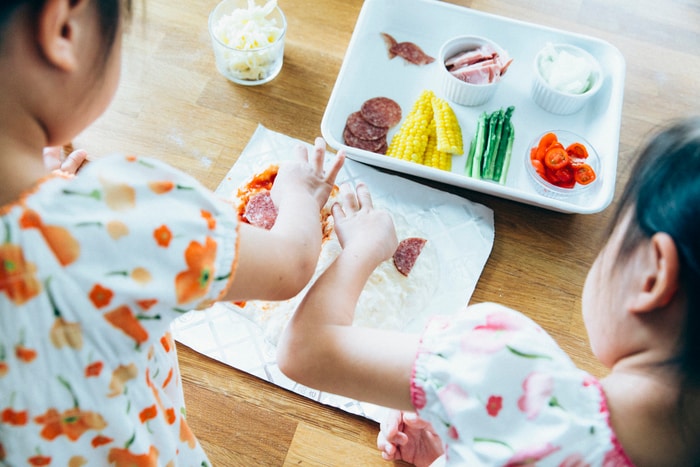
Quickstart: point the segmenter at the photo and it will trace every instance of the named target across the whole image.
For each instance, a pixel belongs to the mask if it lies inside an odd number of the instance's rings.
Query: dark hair
[[[95,4],[99,18],[104,50],[109,52],[114,44],[121,20],[123,16],[128,15],[131,11],[131,0],[93,0]],[[3,38],[7,23],[20,6],[26,5],[32,14],[37,14],[44,5],[45,0],[5,0],[0,5],[0,44],[3,42]]]
[[[686,301],[686,312],[685,321],[675,358],[668,363],[677,366],[685,384],[697,387],[700,383],[700,116],[674,122],[655,135],[642,150],[633,169],[614,218],[617,223],[630,211],[632,215],[620,249],[620,258],[628,256],[641,242],[659,232],[664,232],[672,238],[678,251],[680,265],[679,282]]]

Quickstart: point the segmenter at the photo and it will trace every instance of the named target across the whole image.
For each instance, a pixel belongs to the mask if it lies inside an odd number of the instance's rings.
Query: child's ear
[[[646,267],[640,289],[632,304],[632,311],[640,313],[651,311],[666,306],[673,298],[678,289],[679,261],[677,249],[674,241],[667,233],[659,232],[652,236],[648,246],[649,263]]]
[[[46,0],[40,12],[37,27],[37,38],[41,52],[48,62],[59,69],[65,71],[71,71],[76,68],[78,61],[78,48],[80,11],[87,5],[87,0]]]

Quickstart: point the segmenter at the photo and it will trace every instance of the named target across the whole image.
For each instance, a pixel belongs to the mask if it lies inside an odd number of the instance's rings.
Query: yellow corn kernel
[[[428,136],[428,141],[426,145],[425,153],[423,161],[424,165],[437,168],[439,165],[439,152],[437,148],[437,138],[435,121],[434,119],[430,121]]]
[[[432,98],[435,94],[431,91],[427,90],[423,92],[415,103],[411,111],[406,117],[399,130],[393,137],[386,153],[389,156],[417,163],[423,163],[424,154],[428,139],[429,125],[433,118]]]
[[[439,151],[459,155],[463,154],[463,140],[460,125],[454,112],[447,101],[436,96],[433,96],[432,103],[434,118],[436,122],[437,142],[437,147]]]
[[[432,120],[430,125],[428,143],[427,142],[423,164],[425,165],[443,170],[451,171],[452,155],[438,149],[438,139],[436,129],[436,121]]]

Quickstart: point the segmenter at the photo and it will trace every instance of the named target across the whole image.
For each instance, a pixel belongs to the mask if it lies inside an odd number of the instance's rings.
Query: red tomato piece
[[[542,136],[536,148],[534,157],[543,162],[544,162],[545,153],[549,147],[553,144],[558,143],[557,136],[553,133],[548,133]],[[531,152],[531,159],[533,156]]]
[[[551,147],[546,151],[544,160],[544,164],[549,168],[553,170],[557,170],[567,166],[571,163],[568,155],[566,151],[562,148],[558,147]]]
[[[572,159],[586,159],[588,156],[588,152],[586,148],[582,143],[575,142],[566,147],[566,151]]]
[[[589,184],[595,180],[596,176],[595,172],[591,166],[587,164],[582,164],[574,168],[574,173],[575,181],[581,185],[585,185]]]
[[[564,188],[573,188],[576,182],[573,168],[569,164],[563,167],[555,170],[550,170],[551,183],[557,186]]]
[[[546,176],[545,167],[541,161],[540,160],[534,159],[535,160],[531,160],[532,165],[537,173],[543,178],[546,179]]]
[[[530,151],[530,161],[539,160],[537,156],[537,147],[532,147]]]

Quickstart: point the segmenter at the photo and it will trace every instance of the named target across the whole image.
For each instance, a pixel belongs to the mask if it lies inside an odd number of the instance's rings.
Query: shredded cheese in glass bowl
[[[284,38],[286,31],[286,19],[274,0],[269,0],[263,4],[259,4],[254,0],[224,0],[213,11],[209,19],[209,28],[214,49],[217,68],[222,75],[234,82],[246,85],[262,84],[271,80],[280,72],[283,60]]]

